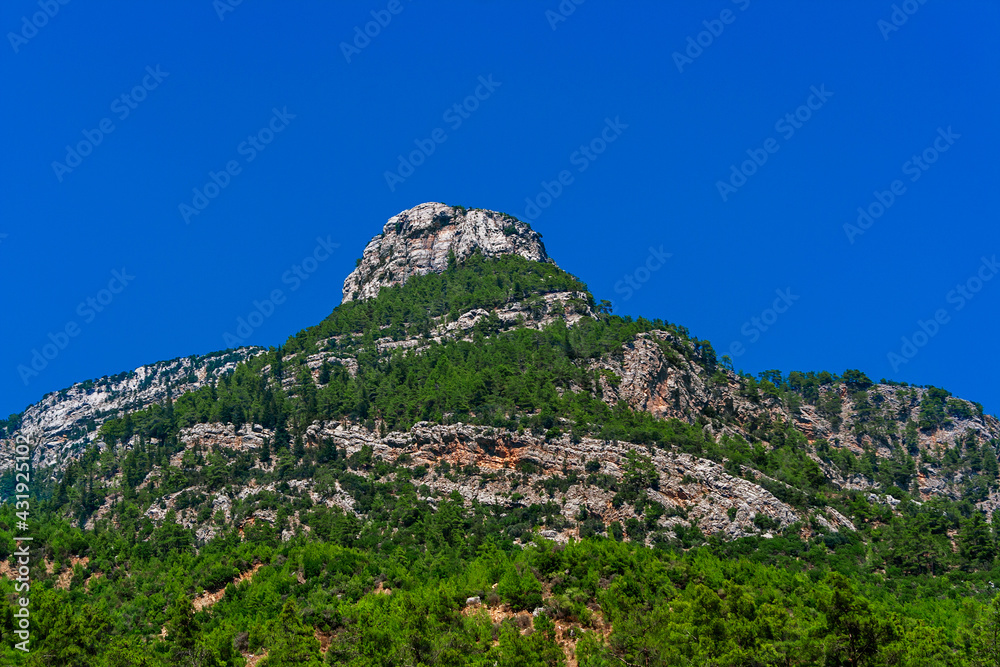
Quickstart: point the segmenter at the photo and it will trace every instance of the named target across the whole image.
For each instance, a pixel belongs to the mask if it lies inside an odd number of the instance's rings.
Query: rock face
[[[66,389],[50,393],[23,413],[19,428],[8,439],[0,440],[0,473],[9,469],[14,465],[13,440],[22,435],[30,439],[34,447],[33,467],[62,469],[88,445],[96,441],[98,427],[106,420],[165,401],[168,395],[175,397],[198,388],[225,373],[232,371],[237,364],[261,352],[263,348],[246,347],[202,356],[184,357],[147,365],[113,376],[77,383]]]
[[[620,356],[612,356],[597,363],[593,367],[611,372],[601,378],[603,400],[613,407],[621,399],[634,409],[648,412],[660,419],[675,418],[692,424],[701,415],[718,415],[726,419],[718,419],[720,432],[747,437],[744,425],[760,418],[789,420],[788,414],[777,400],[757,397],[753,400],[740,394],[740,380],[733,372],[716,367],[716,375],[710,375],[703,360],[697,357],[689,344],[668,331],[652,331],[640,334],[622,349]]]
[[[649,458],[659,474],[656,489],[647,491],[648,500],[664,508],[652,532],[697,526],[706,534],[721,534],[730,539],[761,533],[753,520],[763,514],[778,528],[812,517],[829,530],[854,529],[849,520],[830,508],[807,515],[786,504],[755,482],[730,475],[718,463],[684,454],[671,454],[628,443],[584,438],[574,444],[569,436],[553,439],[483,426],[418,423],[408,431],[381,434],[351,422],[315,422],[306,429],[306,447],[316,447],[328,441],[349,457],[368,448],[374,458],[389,462],[403,455],[410,457],[415,475],[409,480],[432,505],[455,491],[465,499],[488,505],[526,506],[557,502],[567,525],[545,535],[560,542],[580,537],[580,527],[572,522],[583,512],[605,524],[643,517],[630,503],[615,503],[615,492],[607,486],[611,480],[620,481],[628,465],[626,454],[632,451]],[[273,434],[257,425],[247,425],[238,433],[228,424],[205,424],[181,431],[185,449],[175,455],[170,465],[178,467],[188,450],[250,449]],[[321,484],[312,479],[291,482],[295,494],[308,495],[312,502],[357,513],[352,495],[340,487]],[[189,487],[188,494],[206,493],[214,498],[213,512],[222,509],[227,519],[242,524],[249,520],[274,521],[274,511],[256,510],[250,515],[231,517],[228,497],[201,487]],[[264,486],[251,485],[232,488],[236,498],[244,499],[263,491],[280,494],[275,483]],[[210,524],[199,526],[193,508],[178,512],[178,520],[183,526],[215,534]],[[156,522],[162,521],[181,492],[168,495],[162,508],[153,504],[145,514]],[[167,472],[157,466],[143,485],[162,478]],[[272,470],[274,464],[255,464],[253,469]]]
[[[711,372],[691,344],[666,331],[654,331],[639,334],[618,353],[591,364],[600,373],[600,396],[611,407],[619,401],[663,419],[675,418],[690,423],[702,423],[714,436],[733,435],[752,441],[755,428],[766,423],[788,423],[803,434],[813,446],[823,442],[831,450],[846,449],[859,458],[870,452],[884,461],[900,455],[905,424],[921,421],[921,406],[928,388],[874,384],[865,391],[851,394],[843,387],[820,387],[816,404],[790,405],[763,391],[746,392],[736,374],[716,366]],[[981,413],[979,406],[969,401],[949,397],[956,411],[941,426],[914,430],[914,441],[908,445],[917,473],[914,486],[906,490],[926,501],[937,494],[955,500],[961,499],[961,483],[969,471],[950,473],[941,457],[951,449],[953,454],[971,447],[991,449],[995,454],[1000,443],[1000,421],[994,416]],[[847,476],[813,450],[810,454],[833,484],[844,489],[861,490],[879,487],[859,475]],[[987,513],[1000,508],[1000,492],[995,491],[976,504]],[[838,408],[821,412],[819,404],[831,405],[833,399]]]
[[[550,262],[539,235],[526,224],[506,214],[478,209],[468,210],[439,203],[424,203],[390,218],[379,235],[368,244],[358,266],[344,281],[343,301],[374,298],[382,287],[403,284],[410,276],[443,271],[447,268],[449,253],[453,252],[459,262],[477,251],[488,257],[514,253],[533,261]]]

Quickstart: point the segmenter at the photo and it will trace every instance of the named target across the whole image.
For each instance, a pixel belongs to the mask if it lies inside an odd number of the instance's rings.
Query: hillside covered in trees
[[[679,324],[617,316],[579,280],[548,260],[535,234],[510,216],[436,205],[391,219],[348,280],[355,294],[317,325],[296,333],[282,347],[217,355],[199,380],[194,359],[157,384],[157,391],[74,425],[80,445],[71,456],[53,463],[69,429],[47,432],[36,417],[15,414],[3,424],[6,449],[21,435],[33,446],[30,535],[32,642],[30,655],[17,649],[16,469],[4,464],[0,478],[0,587],[8,603],[0,613],[4,664],[59,665],[924,665],[1000,665],[1000,541],[997,419],[943,389],[872,380],[858,370],[745,374]],[[414,265],[412,247],[435,249],[426,265]],[[477,243],[461,242],[473,220]]]

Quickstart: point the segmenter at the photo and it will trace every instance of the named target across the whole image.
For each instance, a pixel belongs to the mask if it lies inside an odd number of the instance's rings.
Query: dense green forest
[[[354,480],[372,500],[366,520],[299,499],[288,505],[260,496],[255,504],[274,503],[280,517],[275,526],[260,522],[240,533],[230,528],[196,550],[194,534],[169,521],[156,528],[130,501],[120,504],[116,527],[104,522],[87,532],[47,514],[32,530],[37,537],[33,557],[53,560],[57,572],[83,554],[90,560],[74,564],[68,590],[54,588],[54,577],[39,573],[31,591],[36,644],[27,665],[243,665],[239,649],[255,653],[268,648],[267,665],[322,664],[319,641],[328,642],[325,664],[372,665],[563,665],[565,638],[570,627],[580,664],[932,665],[995,664],[1000,618],[1000,602],[990,603],[991,580],[996,578],[997,537],[981,520],[960,518],[945,507],[926,510],[908,506],[900,517],[857,500],[857,517],[869,517],[861,534],[818,534],[811,541],[800,540],[797,525],[772,539],[748,538],[726,543],[708,537],[692,548],[664,541],[651,549],[610,537],[592,537],[563,546],[536,537],[517,547],[510,538],[559,520],[558,508],[535,506],[511,512],[466,503],[456,495],[432,505],[418,499],[408,480],[380,483],[377,464],[337,458],[320,473]],[[6,664],[25,663],[12,644],[14,620],[9,606],[1,619]],[[310,530],[285,543],[277,535],[295,508]],[[213,606],[195,613],[191,602],[205,590],[226,592]],[[946,530],[956,524],[963,530],[958,553],[947,547]],[[13,510],[4,508],[0,526],[13,528]],[[238,573],[255,571],[253,580],[232,584]],[[486,610],[502,608],[508,612],[497,623]],[[516,614],[544,606],[544,615]],[[3,591],[12,598],[12,585],[4,579]],[[474,595],[486,606],[465,604]],[[5,531],[3,549],[14,549]]]
[[[939,388],[921,393],[897,384],[897,397],[919,407],[920,420],[900,425],[877,406],[871,380],[859,372],[734,375],[729,360],[676,324],[613,316],[578,280],[554,266],[509,256],[488,260],[476,255],[442,273],[411,278],[404,286],[383,289],[376,299],[342,304],[327,318],[198,390],[104,422],[99,431],[106,448],[91,447],[59,477],[36,476],[32,516],[32,652],[16,651],[14,604],[3,608],[0,629],[5,665],[244,665],[244,654],[268,654],[260,665],[563,665],[569,655],[581,665],[1000,665],[1000,605],[992,583],[1000,580],[1000,535],[975,504],[997,487],[996,443],[981,445],[973,437],[939,455],[916,451],[914,429],[932,429],[976,411]],[[474,424],[549,437],[634,442],[619,479],[589,471],[545,480],[550,485],[589,484],[612,490],[615,503],[635,506],[637,517],[622,525],[582,511],[574,519],[582,538],[563,545],[541,538],[540,530],[567,526],[559,503],[487,505],[429,491],[420,481],[426,474],[467,481],[482,471],[415,466],[404,456],[384,461],[367,448],[350,454],[327,440],[307,447],[306,428],[316,420],[343,420],[385,433],[425,422]],[[835,486],[809,455],[806,437],[781,420],[761,420],[746,427],[748,437],[712,437],[703,425],[725,426],[734,417],[704,413],[693,423],[663,419],[600,399],[601,373],[588,365],[653,330],[670,334],[657,339],[666,357],[697,364],[718,384],[737,382],[746,398],[794,407],[808,403],[836,418],[843,389],[864,414],[854,429],[891,449],[893,456],[855,455],[831,442],[814,441],[815,453],[847,475],[860,475],[899,502],[895,505]],[[683,452],[717,461],[731,474],[754,479],[781,500],[808,513],[832,507],[851,519],[857,530],[833,532],[814,520],[781,528],[763,514],[754,518],[762,535],[728,541],[692,528],[660,529],[664,508],[646,497],[658,480],[643,451]],[[211,422],[260,424],[274,433],[260,449],[247,451],[196,447],[183,452],[180,429]],[[920,502],[911,489],[921,465],[932,463],[962,473],[962,498]],[[517,327],[484,316],[466,339],[436,338],[438,327],[475,308],[493,309],[515,302],[528,305]],[[569,307],[594,314],[569,327],[560,318],[544,325],[545,294],[575,292]],[[355,513],[316,503],[295,484],[302,479],[349,493]],[[15,509],[0,506],[0,558],[14,553]],[[176,511],[196,509],[199,524],[217,528],[210,539],[176,523]],[[384,343],[418,339],[418,354]],[[327,355],[315,380],[308,360],[321,352]],[[211,500],[221,492],[229,501],[230,519]],[[19,597],[6,577],[0,584],[9,602]],[[276,489],[240,494],[249,482]],[[9,499],[14,479],[6,474],[0,490]],[[166,511],[162,522],[146,516],[150,508]],[[253,519],[262,510],[273,513],[273,522]],[[356,373],[337,360],[357,359]]]

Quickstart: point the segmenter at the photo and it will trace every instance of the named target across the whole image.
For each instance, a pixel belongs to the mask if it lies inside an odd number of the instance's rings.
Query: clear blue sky
[[[40,16],[38,1],[10,0],[0,10],[4,153],[0,174],[0,249],[5,297],[0,356],[0,413],[18,412],[50,390],[158,360],[226,348],[224,336],[277,288],[286,298],[245,340],[268,346],[323,318],[339,302],[342,280],[389,216],[424,201],[442,201],[530,216],[555,260],[624,314],[666,318],[713,342],[720,355],[742,343],[736,366],[748,371],[860,368],[871,376],[941,386],[1000,413],[997,349],[1000,278],[977,284],[982,260],[1000,253],[996,208],[1000,153],[996,118],[1000,92],[1000,7],[991,1],[911,1],[893,25],[893,2],[810,2],[611,3],[588,0],[557,22],[558,1],[244,2],[219,16],[221,2],[69,3]],[[26,384],[18,372],[51,338],[66,345]],[[859,234],[845,230],[861,206],[879,212],[876,190],[888,207]],[[902,343],[937,313],[942,321],[908,353]],[[543,180],[562,193],[537,212],[525,204],[543,192]],[[375,13],[385,24],[344,52]],[[204,202],[193,194],[212,180],[228,184]],[[425,148],[412,172],[398,161],[419,147]],[[179,205],[204,206],[187,223]],[[889,352],[907,359],[893,370]],[[83,156],[66,155],[82,141]]]

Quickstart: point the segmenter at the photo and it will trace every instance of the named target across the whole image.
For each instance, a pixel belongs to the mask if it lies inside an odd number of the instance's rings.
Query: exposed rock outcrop
[[[617,501],[608,481],[620,482],[628,464],[625,455],[634,450],[655,465],[659,480],[644,496],[665,509],[650,533],[697,526],[703,533],[735,538],[762,532],[755,522],[762,514],[777,528],[809,518],[756,483],[727,473],[720,464],[685,454],[673,454],[628,443],[584,438],[574,443],[569,436],[552,439],[500,429],[460,424],[443,425],[420,422],[407,431],[381,435],[360,425],[346,422],[316,422],[307,428],[307,445],[313,448],[327,441],[348,457],[370,448],[372,458],[392,462],[405,455],[416,474],[410,480],[432,504],[456,491],[465,499],[488,505],[526,506],[556,502],[568,526],[548,535],[560,542],[580,535],[576,520],[582,513],[600,520],[602,525],[643,517],[632,504]],[[239,438],[270,437],[268,429],[248,425],[238,435],[227,425],[209,424],[182,431],[185,449],[245,448]],[[295,493],[308,495],[313,502],[354,512],[354,499],[339,486],[319,489],[312,480],[296,480],[290,484]],[[196,530],[201,539],[213,534],[213,526],[198,526],[192,509],[178,512],[177,523]],[[152,505],[145,514],[156,522],[163,520],[183,491],[166,496],[163,506]],[[264,491],[278,493],[276,483],[260,486],[252,484],[233,489],[236,500],[243,500]],[[231,519],[231,503],[225,495],[192,486],[188,493],[209,493],[214,499],[213,512],[220,510]],[[834,511],[815,515],[829,530],[853,527],[848,520]],[[248,517],[234,517],[241,522],[262,520],[274,523],[274,513],[259,509]],[[149,475],[152,481],[168,473],[158,467]]]
[[[995,454],[1000,443],[1000,422],[995,416],[981,413],[981,407],[967,400],[948,398],[957,409],[939,426],[914,430],[914,442],[903,444],[906,422],[921,423],[921,405],[929,388],[880,384],[852,393],[842,386],[825,385],[818,390],[817,404],[788,405],[776,396],[760,390],[746,391],[739,376],[718,366],[712,369],[697,355],[692,344],[665,330],[640,334],[620,351],[591,365],[600,373],[601,398],[611,406],[622,400],[634,409],[646,411],[657,417],[704,424],[714,435],[734,435],[753,441],[756,428],[774,423],[790,424],[813,444],[824,440],[832,451],[843,447],[859,458],[872,451],[880,459],[898,457],[905,448],[916,466],[915,489],[905,489],[924,499],[939,494],[957,501],[961,496],[962,472],[947,472],[940,459],[946,451],[988,447]],[[847,475],[817,454],[811,454],[830,481],[847,491],[879,488],[862,475]],[[978,504],[986,512],[1000,508],[1000,493],[994,492]]]
[[[24,412],[19,428],[10,439],[0,440],[0,473],[14,465],[14,440],[20,435],[30,438],[33,447],[33,465],[35,469],[54,467],[61,469],[88,445],[97,441],[97,429],[106,420],[165,401],[169,395],[175,397],[200,387],[225,373],[232,371],[238,363],[261,352],[262,348],[246,347],[202,356],[184,357],[142,366],[131,371],[75,384],[66,389],[49,394]]]
[[[478,209],[468,210],[439,203],[425,203],[391,217],[379,235],[368,244],[358,266],[345,280],[343,288],[343,301],[374,298],[382,287],[402,284],[411,276],[443,271],[447,268],[449,254],[454,253],[456,260],[461,261],[477,251],[488,257],[510,254],[520,255],[530,260],[542,262],[550,261],[538,234],[525,223],[503,213]]]

